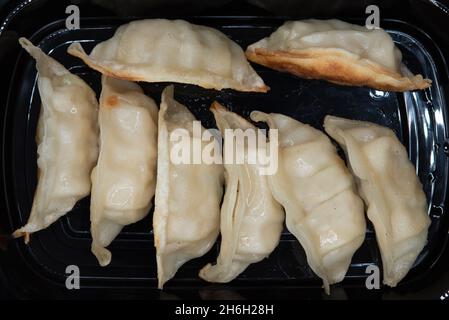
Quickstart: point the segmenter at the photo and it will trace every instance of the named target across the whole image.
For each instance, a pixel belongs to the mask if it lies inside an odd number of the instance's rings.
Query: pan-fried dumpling
[[[283,227],[284,212],[281,206],[273,197],[269,187],[267,175],[262,175],[260,170],[262,164],[260,160],[251,162],[249,155],[258,152],[252,148],[261,148],[262,154],[266,154],[266,148],[258,141],[256,146],[249,143],[239,143],[236,136],[239,131],[253,130],[255,132],[256,128],[246,120],[215,102],[211,108],[218,126],[224,137],[225,147],[224,151],[226,179],[226,189],[221,211],[221,249],[215,265],[208,264],[200,271],[199,276],[207,281],[224,283],[233,280],[251,264],[258,262],[267,257],[278,245]],[[237,134],[228,140],[225,131],[230,129]],[[228,159],[227,150],[235,150],[232,159]],[[239,152],[243,154],[244,161],[238,162]]]
[[[109,264],[111,260],[111,253],[106,248],[120,232],[124,226],[137,222],[148,214],[155,191],[156,178],[157,138],[157,107],[153,100],[145,95],[140,87],[134,83],[103,76],[99,115],[100,135],[100,150],[98,162],[92,173],[91,216],[92,250],[102,267]]]
[[[325,131],[340,144],[347,155],[350,167],[357,180],[359,192],[368,207],[367,212],[368,217],[373,223],[383,262],[384,284],[395,287],[408,272],[426,243],[430,219],[427,214],[426,198],[414,167],[408,157],[407,152],[392,130],[369,122],[357,121],[330,116],[326,116],[324,123]]]
[[[220,207],[223,191],[223,166],[221,162],[221,151],[218,142],[210,132],[202,127],[200,122],[196,122],[199,131],[195,131],[194,127],[195,117],[186,107],[174,100],[172,85],[163,90],[159,115],[158,161],[157,180],[153,226],[155,242],[157,253],[158,287],[162,288],[165,282],[172,278],[180,267],[189,260],[202,256],[214,245],[219,232],[219,221]],[[198,155],[194,152],[206,153],[210,146],[219,153],[212,155],[214,162],[206,163],[203,159],[195,160]],[[205,140],[200,139],[203,135]]]
[[[26,225],[14,232],[13,237],[25,236],[25,242],[29,241],[29,234],[44,229],[71,210],[76,202],[89,194],[91,186],[90,175],[98,156],[98,130],[97,119],[98,105],[95,94],[83,80],[70,72],[54,59],[46,55],[25,38],[20,38],[19,41],[23,48],[35,59],[39,77],[37,82],[42,104],[36,135],[38,159],[38,182],[29,219]]]
[[[279,137],[279,164],[277,173],[269,177],[271,189],[276,200],[282,204],[286,211],[286,224],[288,229],[300,242],[306,253],[308,262],[313,271],[322,279],[327,293],[329,293],[329,285],[343,280],[351,261],[353,255],[363,242],[365,235],[365,221],[362,201],[355,192],[354,183],[350,173],[338,155],[335,148],[324,133],[289,117],[279,114],[270,114],[254,111],[250,117],[255,121],[265,121],[271,130],[277,129]]]
[[[242,49],[222,33],[212,28],[191,24],[182,20],[149,19],[131,22],[118,28],[113,37],[97,45],[88,56],[78,42],[73,44],[68,48],[69,53],[80,58],[92,68],[110,76],[136,81],[155,82],[175,82],[193,84],[207,88],[220,89],[229,88],[241,91],[267,92],[268,88],[247,61]]]
[[[371,29],[337,20],[319,20],[311,19],[300,21],[288,21],[269,36],[249,46],[245,52],[249,60],[277,70],[289,72],[303,78],[318,79],[324,79],[341,85],[366,86],[381,90],[402,91],[428,88],[431,84],[431,80],[425,79],[420,75],[414,75],[403,65],[401,52],[396,48],[392,39],[383,29]]]

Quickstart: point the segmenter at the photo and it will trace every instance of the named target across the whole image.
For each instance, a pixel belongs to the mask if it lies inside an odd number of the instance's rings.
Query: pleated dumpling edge
[[[396,91],[401,92],[428,88],[433,81],[423,78],[422,74],[414,75],[402,64],[402,55],[387,32],[381,29],[369,30],[362,26],[350,24],[339,20],[320,20],[310,19],[298,21],[288,21],[269,36],[250,45],[246,51],[246,55],[249,60],[276,70],[288,72],[307,79],[321,79],[341,85],[364,86],[386,91]]]
[[[427,213],[427,204],[426,197],[413,164],[409,159],[407,151],[391,129],[369,122],[352,120],[331,116],[326,116],[324,122],[325,131],[341,145],[347,156],[350,168],[357,181],[359,192],[367,207],[367,216],[373,223],[382,259],[384,278],[384,284],[394,287],[403,279],[411,268],[427,242],[428,229],[431,221]]]
[[[189,150],[189,159],[193,161],[193,153],[199,150],[193,146],[198,145],[202,153],[210,142],[204,141],[194,133],[193,125],[196,119],[189,109],[174,99],[174,88],[172,84],[163,90],[159,115],[158,157],[157,166],[157,181],[155,199],[155,210],[153,216],[153,229],[156,252],[158,283],[158,288],[162,288],[167,281],[174,277],[179,268],[189,260],[202,256],[211,249],[215,242],[219,233],[220,208],[223,192],[223,165],[219,163],[196,163],[175,160],[172,157],[175,152],[178,156],[181,150]],[[201,130],[201,134],[205,134],[207,130],[199,123]]]
[[[241,47],[221,32],[209,27],[191,24],[182,20],[148,19],[134,21],[119,27],[113,37],[96,45],[92,52],[88,55],[77,41],[68,47],[68,53],[81,59],[92,68],[106,75],[128,80],[151,82],[174,82],[192,84],[207,88],[220,90],[225,88],[248,92],[267,92],[269,89],[248,62]]]

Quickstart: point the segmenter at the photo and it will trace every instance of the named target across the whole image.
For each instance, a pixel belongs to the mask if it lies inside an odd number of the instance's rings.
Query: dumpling
[[[284,115],[274,113],[270,114],[254,111],[250,117],[255,121],[265,121],[269,126],[270,130],[278,130],[279,158],[278,170],[275,175],[269,176],[270,187],[276,200],[284,206],[286,213],[286,224],[288,229],[299,241],[306,253],[308,263],[312,269],[323,281],[326,292],[329,293],[329,285],[342,281],[348,269],[353,255],[363,242],[366,229],[364,214],[363,202],[355,192],[354,183],[351,175],[329,139],[324,133],[309,126]]]
[[[98,104],[95,94],[83,80],[70,72],[54,59],[46,55],[25,38],[19,38],[22,47],[35,59],[38,72],[38,87],[42,104],[38,124],[36,137],[38,158],[37,162],[38,170],[38,181],[31,212],[27,224],[13,233],[13,237],[25,236],[25,242],[29,242],[29,234],[44,229],[71,210],[76,202],[89,194],[91,186],[90,175],[98,157],[98,129],[97,120]]]
[[[414,167],[408,157],[407,152],[392,130],[369,122],[349,120],[332,116],[326,116],[324,123],[325,131],[340,144],[347,155],[350,168],[357,179],[359,192],[368,207],[367,212],[368,217],[373,223],[382,258],[384,276],[383,280],[384,284],[394,287],[405,277],[425,245],[427,240],[427,235],[430,219],[427,214],[427,207],[426,198]]]
[[[207,88],[220,89],[229,88],[241,91],[265,92],[269,89],[249,64],[242,49],[222,33],[212,28],[191,24],[182,20],[149,19],[130,22],[118,28],[113,37],[97,45],[88,56],[79,43],[72,43],[68,49],[69,53],[80,58],[92,68],[104,74],[114,77],[137,81],[154,82],[175,82],[193,84]]]
[[[91,223],[92,245],[91,249],[102,267],[109,264],[111,260],[111,252],[105,248],[116,238],[124,226],[134,223],[142,219],[148,214],[151,207],[151,201],[155,193],[156,177],[157,143],[157,107],[153,100],[145,95],[140,87],[134,83],[103,76],[99,115],[100,135],[100,150],[98,162],[92,173],[92,188],[90,214]]]
[[[210,131],[203,128],[200,123],[186,107],[174,100],[173,86],[169,86],[162,93],[159,120],[158,158],[157,181],[153,227],[157,255],[158,287],[162,288],[165,282],[172,278],[180,267],[189,260],[202,256],[214,245],[219,232],[219,223],[220,205],[223,193],[223,168],[219,144]],[[213,162],[206,163],[201,155],[200,162],[194,159],[200,155],[196,152],[205,153],[209,151],[213,158]],[[198,131],[194,130],[196,124]]]
[[[281,206],[273,197],[268,184],[268,176],[261,173],[262,163],[261,158],[251,162],[249,155],[257,152],[256,148],[263,150],[262,155],[267,153],[264,144],[267,138],[263,136],[264,142],[257,141],[257,145],[243,142],[239,143],[237,134],[251,130],[255,132],[256,128],[246,120],[215,102],[210,109],[214,114],[217,124],[224,137],[225,147],[224,151],[226,179],[226,189],[221,211],[221,246],[219,255],[215,265],[208,264],[200,271],[199,276],[206,281],[223,283],[232,281],[251,264],[258,262],[269,256],[274,249],[278,245],[283,227],[284,212]],[[231,130],[236,134],[231,139],[227,139],[226,130]],[[230,158],[226,152],[235,149],[235,154]],[[241,156],[244,161],[237,160]]]
[[[312,19],[300,21],[288,21],[269,36],[249,46],[245,52],[249,60],[277,70],[289,72],[298,76],[311,79],[323,79],[342,85],[366,86],[381,90],[398,91],[403,91],[428,88],[431,84],[431,80],[425,79],[420,75],[413,75],[402,63],[402,55],[390,36],[382,29],[371,29],[337,20],[316,20]]]

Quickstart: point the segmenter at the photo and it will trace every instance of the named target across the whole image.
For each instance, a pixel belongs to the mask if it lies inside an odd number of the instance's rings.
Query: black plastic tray
[[[410,283],[427,273],[441,254],[447,234],[449,214],[445,208],[448,180],[448,159],[449,151],[447,107],[441,82],[448,77],[444,58],[435,43],[421,30],[401,21],[385,20],[381,24],[391,35],[403,54],[403,61],[412,72],[419,73],[433,81],[432,88],[422,91],[399,93],[377,91],[373,89],[338,86],[323,81],[302,79],[255,65],[255,69],[271,89],[267,94],[255,93],[240,93],[228,89],[220,92],[189,85],[175,84],[175,97],[191,109],[206,127],[215,127],[213,117],[208,108],[214,99],[245,117],[253,110],[283,113],[320,129],[325,115],[329,114],[373,122],[392,128],[409,151],[410,159],[415,165],[429,203],[429,214],[432,220],[427,244],[410,273],[400,285]],[[90,251],[89,214],[89,198],[78,203],[73,210],[47,229],[32,235],[30,245],[24,245],[22,240],[17,240],[9,247],[35,274],[57,286],[65,286],[67,265],[75,264],[80,268],[82,288],[156,288],[156,265],[152,231],[152,212],[143,220],[126,228],[110,246],[113,255],[112,262],[108,267],[101,268]],[[8,102],[6,106],[3,159],[4,163],[4,186],[8,203],[7,211],[12,231],[26,222],[31,208],[37,175],[35,134],[40,105],[34,59],[21,50],[11,83]],[[204,298],[213,298],[209,290],[279,287],[285,288],[306,287],[320,289],[321,283],[308,266],[302,247],[286,230],[279,245],[267,259],[252,265],[234,281],[226,285],[212,285],[199,279],[196,274],[207,262],[214,261],[218,253],[218,244],[207,254],[184,265],[172,280],[167,283],[165,292],[175,289],[207,289],[198,295]],[[71,42],[80,40],[88,53],[96,43],[111,37],[118,26],[130,20],[116,18],[94,18],[81,20],[82,29],[69,31],[65,27],[63,20],[55,21],[37,32],[29,39],[76,74],[80,75],[100,95],[100,74],[90,69],[80,60],[67,54],[66,49]],[[194,23],[206,25],[219,29],[244,48],[274,31],[286,19],[247,17],[201,17],[188,20]],[[364,243],[354,256],[346,278],[340,286],[350,286],[364,288],[366,267],[373,263],[381,267],[381,261],[372,227],[369,225]],[[152,84],[140,83],[146,93],[158,102],[165,84]]]

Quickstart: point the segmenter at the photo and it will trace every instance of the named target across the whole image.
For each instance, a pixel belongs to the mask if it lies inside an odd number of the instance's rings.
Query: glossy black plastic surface
[[[365,88],[339,86],[322,81],[302,79],[255,65],[256,70],[271,89],[267,94],[255,93],[241,93],[230,90],[216,91],[203,89],[196,86],[175,84],[175,97],[191,109],[206,127],[214,127],[213,117],[208,108],[214,99],[247,118],[251,110],[283,113],[321,129],[324,116],[330,114],[355,119],[371,121],[392,128],[409,151],[410,159],[415,165],[429,203],[429,214],[432,220],[427,245],[404,282],[411,282],[429,270],[441,253],[447,232],[449,213],[445,207],[448,175],[447,107],[441,82],[447,78],[444,59],[433,41],[421,30],[401,21],[387,20],[381,24],[391,35],[403,54],[403,61],[412,72],[422,74],[433,81],[432,88],[422,91],[400,93],[386,92]],[[73,264],[80,267],[82,287],[132,288],[156,288],[156,266],[151,224],[152,212],[137,224],[126,227],[110,247],[113,255],[111,265],[101,268],[90,251],[89,214],[89,199],[83,199],[71,212],[47,229],[33,235],[29,247],[16,240],[14,245],[23,263],[28,265],[40,276],[60,286],[64,285],[67,265]],[[22,50],[11,82],[6,114],[4,161],[5,171],[4,184],[8,201],[8,214],[12,230],[26,223],[31,207],[36,181],[36,151],[35,134],[40,102],[36,84],[36,73],[34,60]],[[82,61],[65,53],[68,46],[72,41],[81,41],[87,52],[97,43],[112,36],[117,26],[128,21],[116,18],[82,19],[82,29],[69,31],[65,28],[63,20],[53,22],[35,33],[31,40],[73,72],[81,76],[100,95],[100,75],[86,66]],[[280,243],[269,258],[251,266],[226,288],[280,286],[284,288],[302,286],[320,288],[321,282],[308,267],[304,253],[299,244],[288,232],[284,232]],[[243,47],[268,35],[285,20],[272,18],[203,17],[188,20],[219,29]],[[344,284],[363,288],[366,278],[365,269],[370,264],[382,265],[372,229],[369,225],[364,245],[356,252]],[[166,288],[200,288],[212,286],[196,277],[198,270],[208,262],[214,261],[218,253],[218,243],[207,255],[189,262],[181,268],[174,279],[167,283]],[[159,102],[161,91],[167,84],[141,84],[146,93]]]

